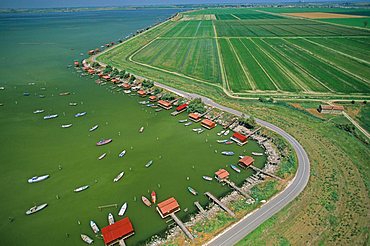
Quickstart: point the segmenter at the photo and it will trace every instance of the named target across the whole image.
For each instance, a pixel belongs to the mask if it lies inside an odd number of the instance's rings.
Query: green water
[[[138,103],[141,99],[116,92],[107,86],[97,86],[92,79],[80,77],[74,69],[66,67],[76,59],[80,59],[80,53],[117,39],[169,16],[178,10],[113,11],[71,13],[0,15],[0,85],[5,87],[0,93],[0,125],[2,142],[0,148],[0,200],[0,237],[1,245],[83,245],[79,235],[84,232],[95,239],[95,245],[103,245],[102,240],[94,237],[89,225],[91,218],[101,227],[107,226],[107,213],[112,212],[117,220],[118,208],[98,210],[97,206],[128,202],[127,214],[135,227],[135,235],[126,241],[127,245],[136,245],[153,235],[164,231],[168,226],[159,216],[155,209],[144,206],[140,199],[141,195],[147,195],[155,189],[159,202],[174,195],[182,209],[178,214],[180,218],[185,219],[197,210],[192,202],[199,200],[203,206],[208,203],[203,193],[208,190],[219,197],[231,190],[214,182],[205,182],[201,175],[211,175],[220,168],[225,167],[230,171],[232,180],[239,184],[252,172],[246,170],[239,175],[226,166],[237,161],[239,154],[249,154],[253,151],[261,151],[260,147],[252,140],[243,148],[233,145],[221,145],[216,143],[221,126],[199,135],[191,131],[199,124],[186,127],[177,122],[187,116],[171,117],[168,111],[157,112]],[[48,203],[47,209],[30,216],[25,216],[25,211],[35,204]],[[32,176],[50,174],[50,178],[40,183],[28,184],[26,180]],[[103,138],[113,138],[113,143],[97,148],[94,144]],[[86,184],[90,185],[89,190],[74,194],[73,189]],[[125,177],[117,183],[112,183],[113,178],[121,171],[125,171]],[[43,115],[56,112],[60,117],[50,120],[42,120]],[[219,153],[224,150],[233,150],[237,155],[226,158]],[[187,191],[188,185],[194,188],[201,194],[195,197]],[[256,157],[256,166],[264,165],[265,157]],[[74,113],[86,111],[88,115],[75,119]],[[127,148],[127,155],[118,159],[118,153]],[[44,109],[45,113],[39,115],[31,113],[37,109]],[[100,127],[92,133],[87,130],[98,123]],[[96,158],[106,151],[107,158],[100,161]],[[143,166],[150,160],[155,160],[150,169]],[[72,128],[64,129],[59,125],[73,123]],[[71,91],[70,96],[59,96],[60,92]],[[68,102],[79,102],[77,107],[68,106]],[[145,132],[139,135],[138,128],[145,126]],[[23,92],[30,92],[30,96],[23,96]],[[9,222],[9,217],[14,218],[13,222]],[[46,98],[39,98],[40,93]]]

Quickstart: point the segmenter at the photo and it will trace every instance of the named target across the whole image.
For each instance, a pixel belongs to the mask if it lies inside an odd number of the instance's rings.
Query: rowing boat
[[[126,150],[123,150],[119,155],[119,157],[123,157],[126,153]]]
[[[64,124],[60,126],[63,128],[68,128],[72,126],[72,124]]]
[[[102,140],[96,143],[97,146],[100,146],[108,144],[113,141],[111,140],[113,139],[105,139],[103,140]]]
[[[231,168],[238,173],[242,172],[241,171],[238,167],[234,165],[230,165]]]
[[[32,207],[28,210],[26,211],[26,215],[29,215],[37,212],[40,211],[46,207],[47,207],[48,204],[46,202],[45,204],[37,205],[33,207]]]
[[[142,196],[142,200],[145,205],[149,207],[151,206],[151,201],[150,203],[149,199],[144,196]]]
[[[88,244],[92,244],[93,243],[93,239],[92,239],[88,236],[84,234],[81,234],[81,239]]]
[[[211,181],[213,180],[213,178],[208,176],[202,176],[204,180]]]
[[[124,175],[124,171],[121,172],[115,177],[113,181],[116,182],[118,182],[123,176]]]
[[[128,206],[127,202],[125,202],[122,206],[118,214],[119,216],[123,216],[124,215],[126,211]]]
[[[145,166],[146,168],[150,167],[153,163],[153,160],[150,160]]]
[[[73,190],[76,192],[80,192],[89,188],[89,186],[87,185],[79,187]]]
[[[94,233],[97,234],[100,230],[97,225],[92,219],[90,222],[90,225]]]
[[[107,154],[108,153],[103,153],[102,155],[98,157],[98,160],[102,160]]]
[[[190,192],[194,195],[198,195],[198,192],[196,190],[189,186],[188,189],[189,193]]]
[[[88,130],[91,132],[95,130],[100,126],[98,125],[94,125],[93,127]]]

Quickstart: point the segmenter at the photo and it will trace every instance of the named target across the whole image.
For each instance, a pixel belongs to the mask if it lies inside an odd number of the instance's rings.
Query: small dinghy
[[[123,216],[124,215],[126,211],[128,206],[127,202],[125,202],[120,209],[119,213],[118,214],[119,216]]]
[[[84,234],[81,234],[81,239],[88,244],[92,244],[93,243],[93,239],[92,239],[88,236]]]
[[[33,111],[34,114],[37,114],[42,113],[46,110],[40,109]]]
[[[144,131],[144,127],[142,126],[139,130],[140,134],[141,133]]]
[[[119,157],[123,157],[126,153],[126,150],[123,150],[119,155]]]
[[[99,126],[98,125],[94,125],[93,127],[89,129],[90,132],[95,131]]]
[[[117,182],[123,177],[124,173],[124,171],[120,172],[114,179],[113,182]]]
[[[145,205],[149,207],[151,206],[151,201],[150,203],[149,199],[144,196],[142,196],[142,200]]]
[[[115,223],[114,218],[112,213],[109,213],[108,216],[108,221],[109,225],[111,225]]]
[[[103,140],[102,140],[96,143],[97,146],[100,146],[108,144],[113,141],[111,140],[113,139],[105,139]]]
[[[187,119],[185,119],[177,121],[180,123],[184,123],[187,122]]]
[[[227,140],[217,140],[217,143],[221,143],[219,144],[224,143],[225,143],[229,140],[225,139]]]
[[[44,120],[57,118],[58,116],[58,114],[51,114],[53,115],[48,115],[43,117],[44,119]]]
[[[188,189],[188,191],[194,195],[198,195],[198,192],[196,190],[189,186]]]
[[[228,130],[227,130],[222,134],[225,136],[227,136],[228,135],[230,131]]]
[[[87,112],[82,112],[75,114],[76,119],[77,117],[81,117],[87,114]]]
[[[60,126],[63,128],[69,128],[73,125],[71,124],[64,124]]]
[[[252,155],[257,156],[262,156],[263,154],[264,153],[252,152]]]
[[[92,219],[90,222],[90,226],[95,234],[97,234],[100,230],[97,225]]]
[[[153,160],[150,160],[145,166],[146,168],[150,167],[153,163]]]
[[[201,131],[203,129],[201,128],[193,128],[192,130],[195,132]]]
[[[50,175],[44,175],[40,176],[35,176],[29,179],[28,178],[28,183],[33,183],[40,182],[47,179],[49,176]]]
[[[75,102],[71,102],[70,101],[69,106],[77,106],[77,103]]]
[[[152,191],[151,195],[152,203],[155,204],[157,199],[156,192],[154,191]]]
[[[238,167],[234,165],[230,165],[231,168],[238,173],[242,172],[241,171]]]
[[[184,124],[184,126],[188,126],[192,125],[192,122],[188,122]]]
[[[28,210],[26,211],[26,215],[29,215],[37,212],[40,211],[46,207],[47,207],[48,204],[46,202],[45,204],[37,205],[33,207],[32,207]]]
[[[221,155],[229,156],[233,156],[235,153],[231,151],[225,151],[221,152],[223,154]]]
[[[203,179],[208,181],[212,181],[214,179],[212,177],[206,176],[202,176]]]
[[[104,153],[98,157],[98,160],[101,160],[106,157],[107,153]]]
[[[74,192],[80,192],[85,190],[89,188],[89,186],[87,185],[79,187],[75,189],[74,188]]]

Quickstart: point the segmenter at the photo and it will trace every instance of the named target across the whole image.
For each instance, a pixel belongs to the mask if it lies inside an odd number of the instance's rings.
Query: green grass
[[[365,27],[365,22],[370,23],[370,18],[366,17],[368,18],[336,18],[324,19],[320,19],[320,21],[337,24],[350,26],[357,27],[365,28],[369,28],[369,24],[368,23]]]
[[[163,35],[163,37],[213,37],[214,35],[213,27],[212,25],[212,21],[202,20],[204,21],[179,21],[173,28]]]

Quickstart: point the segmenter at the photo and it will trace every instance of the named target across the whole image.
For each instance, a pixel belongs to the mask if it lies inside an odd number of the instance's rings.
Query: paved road
[[[259,209],[248,215],[238,222],[224,231],[206,244],[210,246],[219,246],[234,245],[255,229],[265,221],[271,217],[283,208],[300,194],[308,183],[310,175],[310,163],[306,152],[297,140],[280,128],[272,124],[256,118],[257,123],[277,133],[285,138],[293,147],[296,153],[298,160],[298,167],[296,175],[287,188],[266,203]],[[242,116],[241,112],[221,105],[208,98],[195,94],[182,91],[159,83],[155,83],[156,86],[161,87],[169,91],[171,91],[181,96],[189,99],[196,98],[200,98],[207,104],[238,116]]]

